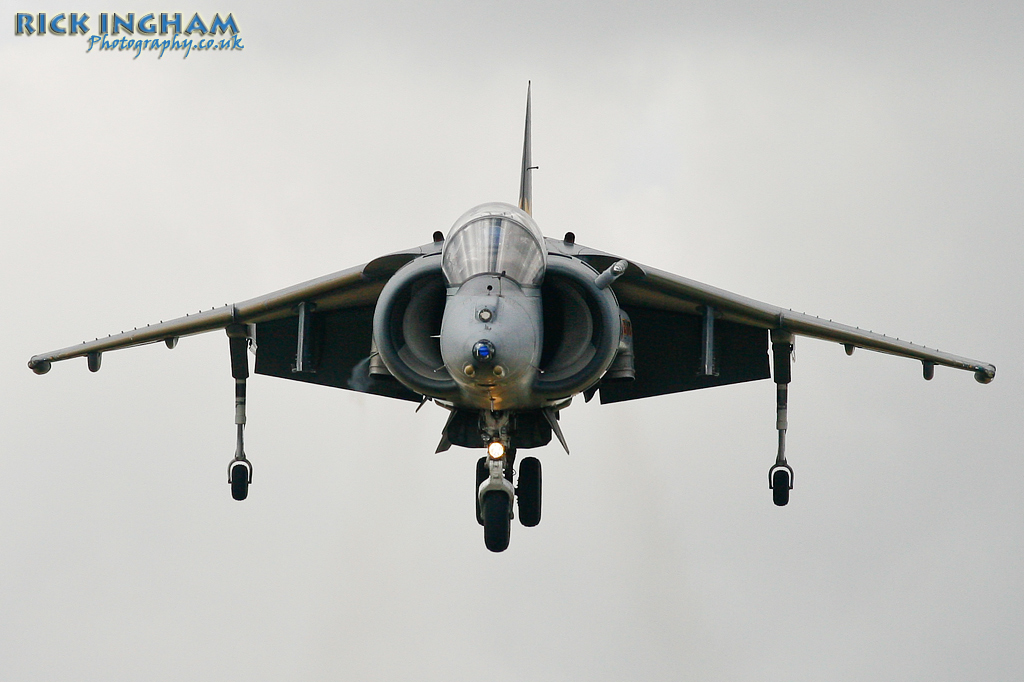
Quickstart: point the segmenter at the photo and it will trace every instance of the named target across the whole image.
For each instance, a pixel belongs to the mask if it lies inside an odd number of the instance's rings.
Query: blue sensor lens
[[[493,344],[489,341],[485,340],[481,340],[474,345],[473,352],[474,357],[481,361],[489,361],[493,358],[495,351]]]

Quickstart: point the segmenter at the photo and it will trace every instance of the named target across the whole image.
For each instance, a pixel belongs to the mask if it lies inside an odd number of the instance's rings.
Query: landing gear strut
[[[480,434],[488,453],[476,462],[475,490],[477,522],[484,528],[485,547],[494,553],[504,551],[509,543],[514,500],[518,499],[519,519],[524,526],[531,527],[539,524],[541,517],[541,463],[536,457],[525,457],[521,462],[518,473],[518,487],[513,487],[514,469],[517,449],[510,444],[513,428],[509,412],[482,412],[480,419]]]
[[[253,466],[246,457],[244,450],[244,429],[246,422],[245,406],[246,402],[246,381],[249,375],[247,351],[249,346],[250,337],[249,328],[245,325],[233,324],[226,328],[229,339],[232,375],[235,381],[235,404],[236,448],[234,457],[229,465],[228,480],[231,490],[232,498],[238,502],[247,499],[248,488],[252,480]]]
[[[478,522],[481,526],[485,526],[482,512],[482,504],[483,491],[487,487],[483,484],[488,481],[490,477],[490,466],[491,458],[487,456],[478,459],[476,467],[476,485],[474,490],[476,502],[476,514]],[[503,458],[505,461],[503,471],[503,475],[510,485],[512,484],[513,472],[512,466],[515,460],[515,449],[510,447]]]
[[[491,453],[477,462],[477,479],[481,481],[477,489],[477,517],[484,530],[484,539],[486,548],[493,552],[505,551],[509,544],[514,492],[512,484],[512,466],[515,455],[514,448],[502,448],[499,457]]]
[[[793,348],[793,334],[780,330],[772,330],[771,334],[775,380],[777,387],[777,411],[778,451],[775,464],[770,468],[768,475],[770,488],[773,494],[773,501],[776,506],[784,506],[788,504],[790,492],[793,486],[793,471],[786,461],[785,450],[785,439],[788,426],[788,385],[791,380],[791,359]]]

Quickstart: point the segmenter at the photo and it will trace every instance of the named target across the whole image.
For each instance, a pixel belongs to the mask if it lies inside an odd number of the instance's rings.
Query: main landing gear
[[[778,449],[776,461],[768,472],[769,486],[773,494],[773,501],[776,506],[787,506],[793,484],[793,470],[787,463],[785,453],[785,439],[788,426],[788,385],[791,380],[791,361],[793,349],[793,334],[780,330],[772,330],[771,333],[775,382],[777,386],[777,413]]]
[[[232,375],[235,381],[235,404],[236,448],[234,457],[229,465],[228,480],[231,490],[232,498],[238,502],[247,499],[249,485],[252,481],[253,466],[246,457],[244,450],[244,429],[246,422],[245,406],[246,402],[246,383],[249,373],[247,353],[251,337],[248,325],[229,325],[226,329],[229,338]]]
[[[518,500],[519,519],[524,526],[531,527],[538,525],[541,518],[541,463],[536,457],[526,457],[521,461],[518,472],[519,486],[513,488],[515,449],[511,447],[505,448],[498,440],[488,446],[488,455],[479,459],[476,465],[476,509],[478,523],[483,526],[485,546],[492,552],[503,552],[509,544],[514,499]]]

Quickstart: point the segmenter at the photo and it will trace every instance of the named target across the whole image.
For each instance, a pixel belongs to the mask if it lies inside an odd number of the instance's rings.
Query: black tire
[[[513,474],[516,457],[516,447],[510,446],[506,449],[504,474],[509,483],[513,483]]]
[[[231,473],[231,491],[233,499],[237,501],[241,501],[247,498],[249,483],[249,468],[244,464],[239,463],[232,466]]]
[[[519,478],[517,492],[518,501],[519,519],[524,526],[529,527],[537,526],[541,519],[542,487],[542,471],[540,461],[534,457],[527,457],[522,460],[519,469]]]
[[[772,483],[773,501],[776,506],[787,506],[790,494],[790,479],[789,472],[784,469],[777,469],[773,474]]]
[[[483,527],[484,521],[481,512],[481,507],[479,493],[480,486],[489,476],[488,466],[486,457],[482,457],[477,461],[476,468],[476,486],[474,490],[474,496],[476,507],[476,517],[479,524]]]
[[[487,549],[493,552],[503,552],[509,545],[511,520],[510,516],[511,506],[509,496],[501,491],[492,491],[485,495],[482,504],[482,514],[484,522],[484,538]]]

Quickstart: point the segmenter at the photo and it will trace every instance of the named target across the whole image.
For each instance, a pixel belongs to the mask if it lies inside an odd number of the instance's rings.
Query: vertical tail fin
[[[531,171],[536,167],[532,165],[531,140],[531,85],[528,81],[528,90],[522,163],[519,208],[532,215],[532,180]]]

